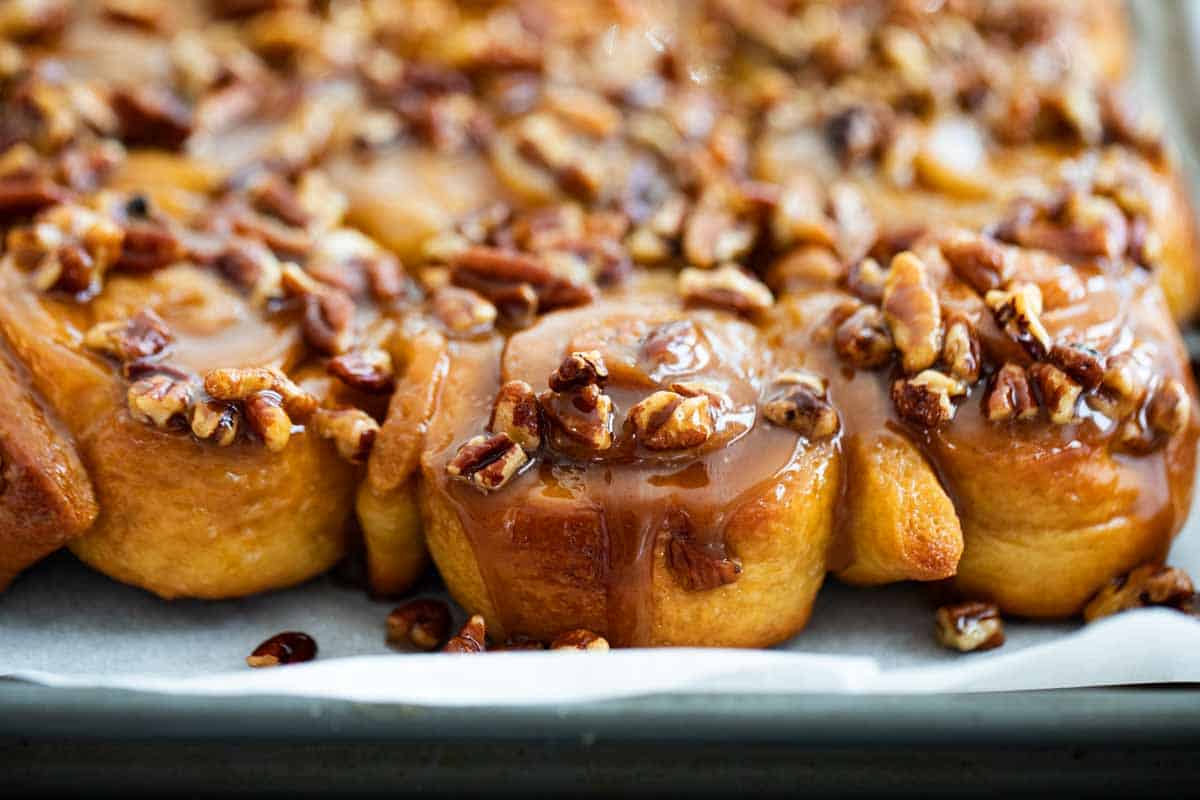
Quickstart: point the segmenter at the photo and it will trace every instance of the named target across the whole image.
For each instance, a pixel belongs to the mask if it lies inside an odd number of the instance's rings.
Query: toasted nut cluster
[[[870,370],[884,366],[891,361],[895,346],[890,329],[881,310],[876,305],[864,304],[849,314],[837,327],[834,337],[834,347],[839,356],[857,368]]]
[[[1156,564],[1143,564],[1126,575],[1113,579],[1090,600],[1083,610],[1083,618],[1088,622],[1129,610],[1150,606],[1181,608],[1193,600],[1195,589],[1191,578],[1182,569]]]
[[[840,420],[837,412],[828,398],[826,381],[818,376],[802,371],[792,371],[781,374],[775,381],[775,392],[763,407],[764,417],[773,424],[791,429],[810,439],[822,439],[835,435],[840,428]]]
[[[997,422],[1034,419],[1038,414],[1040,408],[1033,394],[1025,369],[1019,365],[1011,362],[1005,364],[993,374],[989,387],[984,396],[984,414],[990,421]]]
[[[318,402],[316,397],[303,389],[282,372],[274,368],[253,367],[249,368],[220,368],[208,371],[204,377],[204,389],[211,397],[221,400],[244,400],[261,393],[268,392],[276,394],[289,415],[298,422],[304,422],[316,410]]]
[[[1040,362],[1031,366],[1028,371],[1029,378],[1037,388],[1042,404],[1046,409],[1053,424],[1068,424],[1075,420],[1075,408],[1083,388],[1063,371],[1049,363]]]
[[[906,251],[897,255],[893,260],[885,283],[882,301],[882,310],[889,326],[905,372],[913,374],[926,370],[936,362],[942,350],[942,331],[940,302],[929,278],[926,265],[913,253]]]
[[[664,556],[667,567],[678,584],[686,591],[706,591],[734,582],[741,575],[742,565],[738,560],[729,558],[722,547],[712,546],[696,541],[693,537],[690,521],[682,511],[671,509],[664,520],[664,531],[667,537]]]
[[[84,346],[125,363],[156,357],[164,353],[171,344],[173,337],[165,322],[150,309],[144,309],[127,320],[116,320],[99,323],[88,330],[84,337]]]
[[[774,304],[774,298],[770,291],[763,283],[732,264],[726,264],[715,269],[708,270],[688,267],[681,271],[678,278],[678,289],[685,302],[696,305],[709,306],[747,315],[752,315],[769,309]]]
[[[389,394],[394,388],[395,382],[392,360],[388,352],[380,348],[371,347],[352,351],[333,358],[326,365],[327,371],[345,385],[368,394]]]
[[[7,237],[7,248],[21,265],[33,268],[32,284],[40,291],[57,290],[75,294],[88,294],[98,290],[102,277],[121,257],[125,233],[119,225],[94,211],[71,203],[62,203],[39,214],[32,225],[13,229]]]
[[[236,439],[241,427],[241,413],[234,403],[210,399],[195,404],[191,410],[190,430],[199,440],[210,441],[222,447],[230,446]]]
[[[1035,284],[1026,283],[1017,285],[1007,290],[991,290],[985,296],[985,302],[994,315],[997,324],[1015,341],[1021,345],[1033,359],[1045,359],[1053,346],[1050,337],[1040,320],[1042,311],[1042,293]]]
[[[970,322],[962,318],[954,318],[946,324],[941,358],[941,362],[946,372],[951,376],[969,385],[974,384],[979,378],[982,365],[982,357],[980,343]]]
[[[1141,351],[1136,349],[1119,353],[1107,358],[1099,389],[1088,397],[1089,405],[1114,420],[1124,419],[1138,410],[1148,396],[1152,379],[1148,360]]]
[[[497,433],[490,436],[476,436],[465,442],[447,464],[446,471],[452,478],[464,481],[480,492],[486,493],[500,489],[516,476],[529,460],[524,450],[505,433]]]
[[[493,327],[498,313],[495,305],[475,291],[451,286],[443,286],[436,291],[431,299],[433,313],[449,333],[460,336],[472,336],[487,332]]]
[[[166,429],[174,422],[185,419],[191,403],[194,389],[189,381],[167,374],[152,374],[132,382],[127,390],[127,405],[134,418],[141,422],[151,424],[160,429]]]
[[[549,431],[551,444],[558,449],[570,450],[583,448],[589,451],[606,451],[613,445],[614,408],[611,397],[601,391],[601,386],[608,380],[608,370],[601,353],[594,351],[572,352],[548,378],[549,390],[538,395],[538,401]]]
[[[896,410],[902,418],[927,429],[938,428],[952,420],[957,410],[952,399],[966,394],[966,387],[963,382],[936,370],[927,369],[912,378],[896,380],[892,385],[891,394]]]
[[[969,601],[937,608],[936,616],[936,638],[943,647],[962,652],[984,651],[1001,647],[1005,641],[1003,623],[996,605],[977,601]]]
[[[436,650],[445,642],[450,632],[451,614],[449,606],[443,601],[431,598],[422,598],[407,602],[393,610],[387,618],[387,640],[389,644],[412,647],[429,652]]]
[[[549,646],[549,650],[569,650],[605,652],[610,649],[608,641],[592,631],[585,629],[574,629],[560,634],[553,639]]]
[[[523,381],[515,380],[505,383],[500,389],[494,403],[489,429],[494,433],[505,433],[523,449],[528,453],[533,453],[542,446],[542,424],[541,413],[537,398],[531,386]]]
[[[318,649],[316,641],[305,633],[292,631],[280,633],[261,643],[247,658],[247,665],[255,668],[270,667],[310,661],[316,657]]]
[[[486,648],[486,627],[484,619],[481,615],[476,614],[469,618],[457,634],[450,639],[442,649],[442,652],[451,653],[462,653],[471,654],[484,652]]]
[[[1013,263],[1004,247],[991,238],[978,234],[962,231],[945,237],[940,243],[940,250],[956,276],[980,294],[999,289],[1010,281],[1013,273]]]
[[[319,436],[333,441],[341,457],[353,463],[365,462],[373,446],[380,427],[378,422],[363,410],[355,408],[319,409],[312,415],[311,422],[315,433]]]
[[[636,404],[628,411],[627,422],[638,441],[647,448],[653,450],[683,450],[697,447],[708,441],[714,430],[713,412],[708,395],[703,394],[687,397],[673,391],[657,391]]]

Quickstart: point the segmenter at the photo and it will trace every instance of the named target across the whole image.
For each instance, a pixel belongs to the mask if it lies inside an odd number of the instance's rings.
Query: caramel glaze
[[[841,446],[857,438],[897,435],[915,444],[937,475],[964,527],[969,558],[974,517],[986,515],[996,524],[996,496],[1012,496],[1011,508],[1003,515],[1014,525],[1045,526],[1039,533],[1115,523],[1139,526],[1147,544],[1142,560],[1163,559],[1190,506],[1197,434],[1195,413],[1185,433],[1146,455],[1121,452],[1116,446],[1117,423],[1087,405],[1086,396],[1078,402],[1076,423],[1055,426],[1042,415],[1034,421],[990,422],[982,410],[987,377],[973,385],[957,403],[956,417],[941,429],[927,430],[900,419],[889,397],[890,384],[901,374],[897,365],[874,372],[855,371],[841,361],[831,348],[830,313],[852,297],[837,289],[787,297],[779,306],[769,338],[773,347],[804,359],[805,367],[830,379],[830,397],[842,418]],[[1138,348],[1155,380],[1178,379],[1196,396],[1184,349],[1152,274],[1101,260],[1069,265],[1046,253],[1018,251],[1014,280],[1036,283],[1044,295],[1043,322],[1053,340],[1084,342],[1108,356]],[[931,237],[914,246],[937,284],[944,314],[959,313],[971,321],[980,338],[984,364],[996,365],[1010,360],[1028,366],[1032,359],[998,328],[981,298],[952,274]],[[859,476],[844,475],[838,530],[830,554],[830,571],[839,572],[855,561],[855,542],[846,533],[846,499]],[[1043,614],[1036,604],[1015,611],[1036,616],[1064,616],[1078,611],[1070,607]]]
[[[510,600],[522,591],[522,576],[552,553],[558,559],[563,591],[582,592],[587,598],[583,619],[571,621],[601,632],[616,644],[633,645],[651,642],[651,584],[655,552],[668,514],[682,511],[691,523],[693,540],[725,556],[724,527],[743,505],[781,482],[807,444],[793,432],[765,424],[758,414],[766,384],[778,368],[752,325],[715,312],[688,313],[666,300],[659,303],[604,303],[545,316],[535,327],[512,336],[505,346],[495,339],[482,343],[452,345],[453,361],[430,424],[424,472],[451,501],[472,545],[501,629],[511,634],[527,627]],[[540,389],[549,375],[569,352],[594,349],[602,351],[612,376],[604,387],[615,403],[614,446],[608,451],[566,455],[544,446],[540,457],[503,489],[487,496],[446,476],[445,466],[463,440],[486,429],[493,399],[501,383],[519,378]],[[622,431],[625,412],[645,396],[678,380],[699,379],[728,394],[733,406],[718,417],[713,438],[696,450],[650,452]],[[697,346],[666,353],[657,362],[638,351],[644,338],[672,322],[683,326],[685,338],[694,335]],[[469,414],[445,414],[447,397]]]

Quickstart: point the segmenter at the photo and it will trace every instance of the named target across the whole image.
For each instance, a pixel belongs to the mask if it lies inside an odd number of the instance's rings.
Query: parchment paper
[[[323,578],[294,589],[234,602],[163,601],[89,571],[68,555],[59,555],[32,569],[0,598],[0,675],[60,686],[94,686],[214,695],[289,694],[373,702],[403,702],[430,705],[513,705],[583,701],[666,692],[809,692],[910,693],[1035,689],[1142,683],[1200,682],[1200,621],[1164,609],[1130,612],[1082,629],[1078,623],[1007,622],[1008,643],[1000,650],[963,656],[940,649],[933,640],[931,605],[922,588],[910,585],[856,591],[829,581],[819,597],[810,627],[786,645],[772,650],[630,650],[605,653],[511,653],[470,656],[420,655],[390,651],[384,641],[384,621],[391,606]],[[1200,30],[1200,4],[1143,0],[1131,4],[1142,36],[1140,72],[1148,91],[1170,93],[1177,101],[1162,105],[1184,167],[1194,176],[1197,159],[1193,143],[1200,117],[1192,86],[1197,67],[1191,42]],[[262,639],[282,630],[302,630],[317,638],[321,653],[314,663],[263,670],[247,669],[243,659]],[[1171,562],[1200,577],[1200,509],[1194,511],[1172,554]]]

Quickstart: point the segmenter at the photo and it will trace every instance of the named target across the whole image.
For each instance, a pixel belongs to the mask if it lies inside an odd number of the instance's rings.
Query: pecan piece
[[[905,372],[911,374],[927,369],[935,363],[942,349],[942,334],[940,302],[930,282],[925,264],[909,250],[894,257],[885,283],[882,301],[883,314],[891,330]]]
[[[500,489],[516,476],[529,460],[524,450],[505,433],[497,433],[490,436],[476,436],[461,445],[453,458],[447,463],[446,472],[453,478],[464,481],[479,491],[485,493]]]
[[[380,428],[379,423],[366,412],[356,408],[330,409],[325,408],[316,410],[311,419],[311,423],[316,434],[322,438],[333,440],[340,456],[351,463],[362,463],[366,461],[373,446]]]
[[[238,287],[248,292],[253,305],[262,306],[269,300],[282,296],[282,283],[283,269],[278,259],[267,246],[256,240],[238,237],[215,259],[215,266],[220,273]]]
[[[393,645],[408,645],[424,651],[430,652],[438,649],[446,639],[449,633],[452,620],[449,606],[443,601],[431,598],[420,598],[408,602],[394,609],[387,618],[387,642]]]
[[[886,364],[890,361],[895,348],[891,333],[881,310],[875,305],[862,305],[856,309],[838,325],[834,337],[834,347],[839,356],[857,368],[868,370],[875,369]]]
[[[706,268],[735,259],[749,252],[757,237],[757,230],[750,222],[738,219],[723,200],[702,199],[687,217],[683,233],[682,250],[687,262],[697,267]]]
[[[124,362],[130,362],[160,355],[168,348],[174,338],[164,321],[152,309],[143,309],[127,320],[117,320],[99,323],[88,330],[84,337],[84,346]]]
[[[587,629],[574,629],[560,634],[553,639],[549,646],[549,650],[569,650],[605,652],[611,649],[606,639]]]
[[[497,309],[495,305],[475,291],[451,286],[444,286],[437,289],[431,300],[433,313],[450,334],[465,336],[471,336],[487,332],[492,328],[497,316]]]
[[[851,265],[846,277],[847,287],[849,291],[865,302],[877,305],[882,302],[883,294],[888,274],[874,258],[863,258]]]
[[[657,391],[630,408],[627,419],[638,441],[650,450],[680,450],[694,448],[703,444],[712,436],[714,428],[713,414],[708,396],[701,394],[690,397],[685,397],[673,391]]]
[[[1001,288],[1012,278],[1013,264],[1006,251],[999,243],[984,235],[963,231],[947,237],[940,242],[940,250],[956,276],[981,294]]]
[[[282,406],[282,400],[278,394],[272,391],[262,391],[250,395],[242,400],[243,407],[247,422],[252,430],[262,439],[268,451],[273,452],[282,451],[290,441],[292,426],[292,420]]]
[[[707,270],[688,267],[682,270],[678,278],[678,290],[686,303],[714,307],[746,315],[752,315],[769,309],[774,303],[774,298],[769,289],[762,282],[732,264],[726,264],[716,269]]]
[[[186,251],[182,243],[171,229],[164,223],[153,221],[135,221],[124,225],[124,239],[119,259],[115,262],[115,267],[130,272],[144,273],[159,270],[186,257]]]
[[[1038,360],[1046,358],[1052,347],[1050,336],[1039,319],[1042,312],[1042,292],[1036,284],[1023,283],[1006,290],[994,290],[986,293],[985,302],[992,312],[997,324],[1033,358]]]
[[[1081,386],[1084,391],[1092,391],[1100,386],[1104,378],[1105,368],[1101,353],[1082,343],[1070,342],[1068,343],[1055,343],[1051,348],[1047,358],[1049,362],[1063,371]]]
[[[987,651],[1002,646],[1005,641],[1003,623],[996,605],[978,601],[968,601],[938,608],[936,615],[936,634],[938,642],[944,647],[962,652]]]
[[[1157,388],[1147,405],[1146,417],[1152,431],[1161,437],[1170,438],[1186,429],[1191,419],[1191,398],[1184,384],[1171,378]]]
[[[247,659],[248,666],[258,668],[305,662],[313,660],[317,654],[317,643],[313,638],[303,632],[282,632],[259,644]]]
[[[190,110],[168,91],[147,85],[136,87],[123,87],[116,90],[111,97],[112,108],[120,121],[122,140],[128,144],[174,150],[180,150],[193,131],[193,122]]]
[[[902,418],[928,429],[937,428],[952,420],[957,410],[951,399],[966,393],[966,386],[960,381],[936,370],[928,369],[911,378],[897,380],[892,384],[891,395],[897,411]]]
[[[336,355],[344,352],[350,348],[354,340],[355,305],[352,299],[343,291],[334,289],[325,289],[318,292],[304,295],[303,332],[308,343],[321,352],[331,355]]]
[[[1100,388],[1088,396],[1089,405],[1113,420],[1118,420],[1131,414],[1141,406],[1149,391],[1151,380],[1148,359],[1143,358],[1139,350],[1120,352],[1107,358]]]
[[[141,422],[152,424],[159,429],[165,429],[177,419],[185,418],[192,401],[192,387],[189,381],[164,374],[152,374],[134,381],[127,390],[127,405],[133,417]]]
[[[204,389],[212,398],[224,400],[243,400],[254,394],[268,392],[278,395],[291,418],[303,422],[317,409],[318,399],[303,389],[282,372],[274,368],[253,367],[249,368],[220,368],[208,371],[204,377]]]
[[[673,577],[684,590],[689,592],[710,590],[737,581],[743,566],[738,560],[728,558],[723,547],[708,546],[695,540],[692,535],[690,520],[685,513],[672,508],[664,519],[663,528],[668,537],[665,552],[665,562]]]
[[[221,447],[229,446],[235,441],[240,430],[241,416],[237,406],[232,403],[209,399],[197,403],[192,407],[190,425],[192,433],[200,440],[211,441]]]
[[[544,392],[538,396],[539,404],[547,421],[554,446],[559,449],[575,449],[582,447],[589,451],[604,451],[612,447],[614,410],[611,397],[602,393],[597,384],[591,384],[568,393]]]
[[[1005,364],[993,375],[988,389],[984,397],[984,412],[986,417],[994,422],[1031,419],[1037,416],[1039,408],[1030,387],[1026,371],[1022,366],[1011,362]]]
[[[980,344],[971,324],[965,318],[955,317],[946,325],[941,360],[947,373],[953,377],[969,385],[975,383],[979,378],[982,360]]]
[[[450,639],[442,649],[442,652],[451,653],[464,653],[471,654],[484,652],[486,648],[486,626],[484,618],[478,614],[471,616],[455,636]]]
[[[1037,388],[1043,405],[1047,409],[1051,422],[1055,424],[1068,424],[1076,420],[1075,408],[1083,388],[1063,371],[1049,363],[1040,362],[1031,366],[1028,371],[1029,377]]]
[[[810,439],[822,439],[835,435],[841,427],[839,415],[828,399],[826,383],[823,379],[810,373],[799,371],[790,371],[782,374],[775,380],[775,391],[763,407],[763,415],[772,424],[791,429]]]
[[[598,351],[586,351],[584,352],[574,352],[567,356],[557,369],[549,376],[548,383],[550,389],[555,392],[566,392],[592,385],[602,386],[608,380],[609,372],[602,356]]]
[[[588,304],[594,298],[594,289],[583,282],[556,274],[539,258],[493,247],[472,246],[454,255],[450,261],[452,282],[459,286],[475,290],[504,310],[504,304],[513,302],[512,292],[523,286],[536,296],[536,312]]]
[[[1091,599],[1083,610],[1083,619],[1088,622],[1133,609],[1149,606],[1164,606],[1180,609],[1193,600],[1195,589],[1192,581],[1186,572],[1178,568],[1157,564],[1143,564],[1124,576],[1114,578]]]
[[[533,389],[528,383],[518,380],[506,382],[500,389],[494,403],[489,429],[494,433],[505,433],[529,454],[540,448],[542,439],[542,423],[540,407]]]
[[[394,388],[395,382],[392,360],[387,351],[376,347],[371,347],[345,353],[330,360],[326,366],[327,371],[344,384],[356,390],[371,394],[389,394]]]

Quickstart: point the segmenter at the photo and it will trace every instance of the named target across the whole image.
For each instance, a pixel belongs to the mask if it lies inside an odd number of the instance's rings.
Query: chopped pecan
[[[946,372],[953,377],[969,385],[975,383],[979,378],[982,359],[980,344],[973,327],[967,319],[960,317],[954,317],[948,322],[945,332],[941,360]]]
[[[1004,247],[989,237],[971,232],[961,231],[945,238],[940,243],[940,250],[956,276],[981,294],[1001,288],[1011,279],[1013,271],[1012,261]]]
[[[816,245],[802,245],[794,249],[772,263],[769,267],[766,275],[768,284],[778,293],[811,287],[824,287],[836,284],[842,277],[845,271],[840,260],[830,249]]]
[[[282,268],[279,261],[271,250],[259,241],[237,237],[216,257],[215,266],[226,278],[249,293],[253,305],[260,306],[270,300],[282,296]]]
[[[376,347],[371,347],[345,353],[330,360],[326,367],[327,371],[347,386],[369,394],[389,394],[393,389],[395,384],[392,360],[387,351]]]
[[[763,416],[773,424],[794,430],[809,439],[822,439],[836,434],[840,428],[839,415],[828,399],[826,382],[818,376],[803,371],[790,371],[782,374],[776,379],[774,391],[763,407]]]
[[[627,419],[638,441],[650,450],[681,450],[697,447],[705,443],[712,435],[714,427],[713,415],[708,396],[703,394],[690,397],[685,397],[673,391],[657,391],[630,408]]]
[[[466,336],[476,335],[491,330],[497,316],[497,309],[495,305],[475,291],[451,286],[445,286],[438,288],[431,299],[433,313],[449,333]]]
[[[499,390],[493,408],[489,428],[494,433],[505,433],[528,453],[534,453],[542,444],[542,423],[540,407],[533,389],[528,383],[518,380],[506,382]]]
[[[996,422],[1014,420],[1028,420],[1037,416],[1039,408],[1033,395],[1025,369],[1019,365],[1011,362],[1005,364],[992,376],[989,387],[984,397],[984,414],[990,420]]]
[[[123,141],[129,144],[173,150],[180,149],[193,132],[193,122],[191,112],[180,100],[166,90],[148,85],[133,87],[123,87],[116,90],[111,97],[112,108],[120,122]]]
[[[424,651],[433,651],[438,649],[446,639],[449,633],[452,620],[449,606],[446,602],[432,598],[421,598],[409,601],[394,609],[387,618],[387,640],[389,644],[411,646]]]
[[[551,641],[548,650],[571,650],[605,652],[610,649],[609,644],[606,639],[587,629],[574,629],[560,634]]]
[[[486,627],[484,618],[478,614],[471,616],[454,637],[452,637],[442,649],[442,652],[451,653],[461,653],[472,654],[486,651]]]
[[[247,188],[247,195],[257,210],[275,217],[286,224],[295,227],[306,227],[311,220],[311,215],[302,202],[296,191],[285,178],[276,173],[262,173],[253,180]]]
[[[1098,351],[1082,343],[1070,342],[1066,343],[1055,343],[1051,348],[1046,360],[1063,371],[1081,386],[1084,391],[1091,391],[1100,386],[1104,378],[1105,366],[1102,356]]]
[[[558,449],[577,449],[581,447],[589,451],[605,451],[612,447],[614,410],[611,397],[601,392],[598,385],[590,384],[567,393],[549,391],[541,393],[538,397],[539,404],[547,421],[552,444]]]
[[[1050,363],[1040,362],[1031,366],[1028,371],[1029,377],[1037,388],[1043,406],[1047,409],[1051,422],[1055,424],[1068,424],[1076,420],[1075,408],[1083,388],[1062,370]]]
[[[859,260],[852,264],[847,273],[846,280],[849,291],[865,302],[877,305],[881,303],[887,279],[887,273],[874,258],[867,257]]]
[[[1146,417],[1152,431],[1165,438],[1170,438],[1186,429],[1191,419],[1191,397],[1185,386],[1179,380],[1169,379],[1157,388],[1147,404]]]
[[[479,491],[485,493],[500,489],[516,476],[529,460],[524,450],[505,433],[497,433],[490,436],[476,436],[465,442],[447,464],[446,471],[451,477],[466,482]]]
[[[785,185],[771,214],[771,231],[776,244],[783,247],[799,243],[813,245],[832,250],[837,244],[837,231],[835,223],[825,212],[825,204],[819,184],[813,179],[804,176],[794,178]]]
[[[609,373],[602,355],[597,351],[585,351],[583,352],[574,352],[567,356],[555,371],[549,376],[548,383],[550,389],[555,392],[566,392],[592,385],[602,386],[608,379]]]
[[[942,350],[942,330],[940,302],[928,276],[925,264],[913,253],[906,251],[899,254],[893,259],[885,283],[882,301],[883,314],[889,326],[905,372],[911,374],[921,372],[934,364]]]
[[[670,509],[663,521],[663,530],[667,537],[665,552],[665,563],[678,584],[686,591],[706,591],[737,581],[743,566],[738,560],[729,558],[722,547],[710,546],[693,539],[690,520],[685,513],[677,509]]]
[[[190,427],[193,434],[199,439],[213,442],[222,447],[231,445],[236,439],[241,427],[241,416],[237,406],[229,402],[210,399],[195,403],[191,411]]]
[[[272,452],[278,452],[284,449],[290,440],[292,428],[292,420],[282,406],[282,400],[278,394],[272,391],[260,391],[252,394],[242,400],[243,409],[249,426],[263,441],[267,449]]]
[[[98,288],[101,277],[120,257],[125,232],[109,219],[89,209],[70,203],[64,203],[42,212],[30,226],[13,229],[7,237],[7,246],[19,265],[37,268],[31,280],[38,290],[57,289],[73,293],[90,292]]]
[[[279,370],[271,368],[253,367],[248,368],[220,368],[208,371],[204,377],[204,389],[213,398],[223,400],[244,400],[253,395],[266,392],[275,394],[280,398],[289,415],[302,423],[317,409],[318,399],[303,389]]]
[[[1005,290],[990,290],[985,296],[985,302],[992,312],[998,325],[1032,357],[1039,360],[1047,357],[1052,347],[1050,336],[1039,319],[1042,312],[1042,293],[1036,284],[1022,283]]]
[[[1149,391],[1151,380],[1149,360],[1138,350],[1129,350],[1107,357],[1100,388],[1089,395],[1087,401],[1089,405],[1113,420],[1118,420],[1130,415],[1142,405]]]
[[[938,642],[944,647],[962,652],[985,651],[1002,646],[1005,641],[1003,622],[995,604],[976,601],[967,601],[938,608],[936,615],[936,634]]]
[[[114,267],[131,272],[145,273],[161,269],[183,259],[186,255],[186,251],[182,243],[172,230],[164,223],[158,221],[136,220],[124,225],[124,237],[120,256]]]
[[[304,311],[302,328],[307,342],[319,351],[331,355],[343,353],[352,346],[355,336],[354,326],[355,316],[355,303],[344,291],[324,287],[321,291],[304,295]]]
[[[379,423],[366,412],[356,408],[331,409],[323,408],[318,410],[312,415],[311,423],[316,434],[322,438],[332,440],[342,458],[353,463],[365,462],[370,453],[380,428]]]
[[[928,369],[911,378],[897,380],[892,384],[891,395],[897,411],[902,418],[928,429],[933,429],[941,426],[953,419],[957,409],[951,399],[965,394],[966,386],[960,381],[936,370]]]
[[[258,668],[269,667],[311,661],[316,657],[318,649],[316,641],[307,634],[300,632],[284,632],[274,636],[260,644],[247,659],[248,666]]]
[[[770,291],[763,283],[731,263],[712,270],[686,268],[681,271],[678,278],[678,289],[685,301],[690,304],[710,306],[749,315],[764,311],[774,305],[774,298]]]
[[[28,174],[17,174],[0,178],[0,218],[8,220],[25,216],[66,201],[70,195],[65,189],[46,177]]]
[[[123,362],[129,362],[161,355],[170,345],[173,337],[165,322],[151,309],[143,309],[127,320],[117,320],[99,323],[88,330],[84,337],[85,346]]]
[[[890,361],[895,348],[891,333],[880,309],[874,305],[864,304],[856,309],[839,324],[835,332],[834,341],[835,350],[841,357],[857,368],[870,370],[883,366]]]
[[[688,214],[683,232],[682,251],[688,263],[697,267],[707,268],[739,257],[750,251],[757,237],[756,227],[749,221],[739,219],[722,199],[703,199]]]
[[[1151,606],[1160,606],[1180,608],[1193,599],[1195,588],[1188,574],[1181,569],[1158,564],[1143,564],[1125,575],[1113,579],[1092,598],[1083,610],[1083,619],[1088,622],[1133,609]]]
[[[152,424],[157,428],[165,429],[178,419],[185,419],[192,400],[192,387],[189,381],[181,379],[165,374],[152,374],[132,382],[127,391],[127,405],[133,417],[141,422]]]
[[[498,248],[474,246],[457,253],[451,260],[452,280],[458,286],[476,290],[503,310],[505,302],[513,302],[512,291],[522,286],[537,296],[535,310],[544,311],[587,304],[594,298],[593,287],[572,278],[558,275],[539,258]]]

